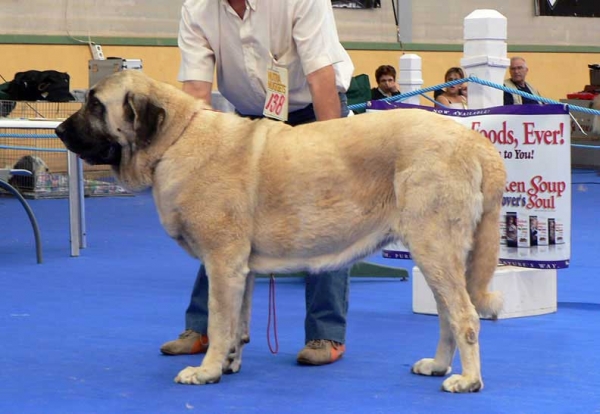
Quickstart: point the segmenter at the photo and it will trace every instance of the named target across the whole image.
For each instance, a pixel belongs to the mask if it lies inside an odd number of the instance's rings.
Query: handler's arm
[[[336,85],[335,71],[332,65],[328,65],[313,72],[307,75],[307,79],[313,102],[314,110],[318,121],[339,118],[341,117],[341,111],[340,102]]]
[[[182,86],[182,90],[197,99],[201,99],[210,105],[211,101],[212,83],[203,81],[184,81]]]

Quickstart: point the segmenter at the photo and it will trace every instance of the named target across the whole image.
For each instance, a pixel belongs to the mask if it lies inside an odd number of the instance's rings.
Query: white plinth
[[[421,88],[423,84],[422,73],[422,62],[420,56],[413,54],[405,54],[400,57],[399,61],[398,84],[402,94],[415,91]],[[418,95],[408,98],[402,102],[416,105],[420,104],[420,99]]]
[[[497,318],[501,319],[530,316],[552,313],[557,311],[557,270],[549,270],[532,269],[509,266],[498,266],[490,285],[489,290],[502,292],[504,300],[504,306]],[[413,302],[413,313],[437,315],[437,309],[433,295],[422,274],[418,268],[414,267],[412,272]]]

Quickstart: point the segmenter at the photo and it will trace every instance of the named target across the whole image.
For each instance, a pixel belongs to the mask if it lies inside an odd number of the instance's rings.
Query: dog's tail
[[[467,287],[470,297],[478,313],[483,317],[496,318],[504,305],[500,292],[489,292],[488,287],[498,264],[500,231],[499,222],[503,192],[505,185],[506,175],[502,159],[498,157],[498,154],[494,148],[494,153],[490,153],[481,160],[481,165],[483,174],[481,188],[483,196],[483,209],[481,218],[475,230],[473,247],[468,260],[466,273]]]

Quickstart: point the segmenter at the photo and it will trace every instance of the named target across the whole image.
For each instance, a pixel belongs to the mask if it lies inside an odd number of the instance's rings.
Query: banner
[[[597,0],[535,0],[535,12],[537,16],[559,16],[582,17],[600,17],[600,2]]]
[[[381,7],[380,0],[332,0],[332,7],[337,8],[345,8],[360,9],[379,8]]]
[[[499,224],[501,232],[500,251],[500,262],[508,265],[546,269],[568,268],[570,257],[571,201],[570,120],[567,105],[523,105],[505,106],[473,110],[442,109],[381,101],[372,101],[367,104],[367,111],[401,108],[417,108],[433,111],[450,117],[469,128],[478,131],[493,143],[504,160],[507,172],[507,179]],[[411,256],[402,244],[392,244],[383,249],[383,255],[387,258],[407,259]]]

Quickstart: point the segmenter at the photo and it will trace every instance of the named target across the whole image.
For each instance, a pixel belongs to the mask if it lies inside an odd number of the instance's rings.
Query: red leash
[[[267,334],[267,338],[269,349],[272,354],[277,354],[279,347],[277,335],[276,307],[275,298],[275,281],[274,274],[270,274],[269,289],[269,310],[268,315]],[[273,316],[273,333],[275,345],[275,349],[274,350],[271,344],[270,332],[271,320],[271,316]]]

